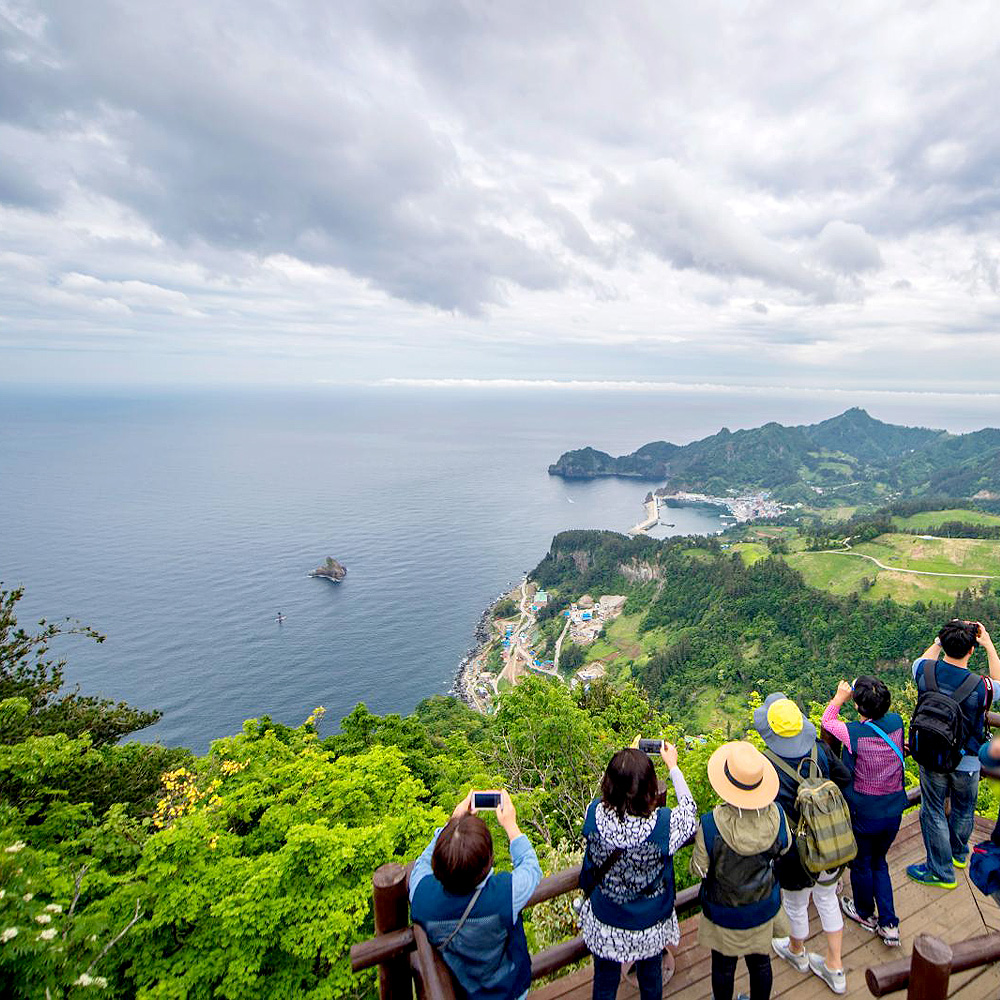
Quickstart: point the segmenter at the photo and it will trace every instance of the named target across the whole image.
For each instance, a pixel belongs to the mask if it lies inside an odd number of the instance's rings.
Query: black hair
[[[481,818],[471,813],[466,813],[446,825],[439,836],[432,854],[431,864],[433,873],[447,892],[457,895],[468,895],[485,878],[493,864],[493,844],[489,829]]]
[[[619,819],[623,820],[626,813],[644,818],[652,814],[658,800],[658,786],[655,769],[648,755],[634,748],[626,748],[618,751],[611,759],[602,779],[601,790],[603,804],[617,813]]]
[[[972,651],[978,644],[978,624],[958,619],[953,619],[941,628],[938,634],[938,638],[946,655],[954,659],[962,659]]]
[[[885,683],[875,677],[867,676],[859,676],[854,684],[853,693],[853,699],[859,714],[869,719],[876,720],[881,718],[889,709],[891,702],[891,695]]]

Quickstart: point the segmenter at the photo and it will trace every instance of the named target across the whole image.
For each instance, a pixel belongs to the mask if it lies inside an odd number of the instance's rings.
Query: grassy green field
[[[1000,542],[994,540],[955,538],[922,538],[918,536],[899,534],[887,534],[853,547],[855,552],[867,554],[890,566],[907,569],[956,574],[964,573],[994,575],[1000,575]]]
[[[939,511],[925,511],[906,517],[896,517],[892,519],[894,525],[903,528],[917,530],[932,528],[947,522],[958,522],[989,525],[1000,525],[1000,516],[969,509],[950,509]]]
[[[730,548],[731,552],[739,554],[743,560],[744,564],[748,566],[753,564],[761,559],[767,558],[770,553],[770,551],[765,544],[754,542],[738,542],[732,544]]]
[[[808,584],[837,594],[860,593],[863,578],[875,581],[874,586],[861,596],[876,601],[886,596],[905,603],[951,600],[957,592],[983,582],[973,577],[926,576],[882,569],[869,560],[837,552],[803,552],[792,552],[785,557],[787,562],[802,573]],[[853,551],[871,556],[888,566],[936,573],[1000,575],[1000,541],[975,539],[925,539],[912,535],[888,534],[855,547]]]

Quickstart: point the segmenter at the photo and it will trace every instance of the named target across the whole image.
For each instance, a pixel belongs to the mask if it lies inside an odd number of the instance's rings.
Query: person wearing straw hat
[[[842,958],[843,918],[837,895],[837,883],[822,884],[803,867],[797,851],[789,851],[777,863],[776,872],[781,889],[782,903],[789,920],[790,932],[788,937],[776,937],[772,942],[773,951],[801,973],[813,972],[836,994],[846,993],[846,979]],[[799,824],[799,813],[796,803],[799,783],[786,770],[805,777],[816,770],[842,789],[851,783],[851,771],[818,740],[815,726],[782,691],[768,695],[761,707],[754,710],[753,725],[780,766],[777,801],[787,815],[793,829]],[[818,912],[827,943],[826,956],[805,951],[804,944],[809,935],[808,909],[811,898]]]
[[[774,802],[780,783],[775,767],[750,743],[741,741],[724,744],[714,752],[707,766],[709,781],[723,802],[701,817],[690,866],[691,873],[702,879],[700,902],[703,910],[698,929],[698,944],[711,950],[713,1000],[732,1000],[738,957],[744,957],[750,978],[750,995],[741,994],[738,1000],[769,1000],[772,984],[770,949],[772,939],[788,933],[787,919],[781,908],[780,889],[773,869],[778,858],[788,850],[792,839],[784,811]]]

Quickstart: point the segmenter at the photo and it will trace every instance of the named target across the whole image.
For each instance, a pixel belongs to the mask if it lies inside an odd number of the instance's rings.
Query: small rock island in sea
[[[338,561],[330,557],[327,557],[324,564],[308,574],[310,577],[327,579],[338,584],[343,580],[347,573],[346,567]]]

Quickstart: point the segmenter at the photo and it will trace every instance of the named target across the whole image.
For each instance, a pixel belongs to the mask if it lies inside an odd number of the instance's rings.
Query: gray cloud
[[[831,269],[841,274],[850,275],[879,270],[884,264],[876,242],[861,226],[839,220],[834,220],[826,224],[818,237],[815,250],[816,255],[821,262]]]
[[[821,302],[835,298],[835,289],[829,280],[805,267],[791,254],[784,250],[734,213],[717,197],[702,189],[674,163],[664,162],[642,172],[634,181],[627,183],[610,180],[594,205],[595,217],[627,226],[636,245],[681,269],[694,268],[726,278],[745,277],[757,279],[772,287],[790,288]]]
[[[860,373],[879,355],[923,373],[950,332],[983,338],[984,367],[1000,358],[983,333],[996,327],[1000,218],[1000,134],[991,97],[1000,86],[1000,38],[990,0],[970,0],[959,17],[945,5],[847,2],[797,11],[770,0],[742,12],[719,0],[699,4],[567,3],[353,0],[198,0],[0,0],[0,347],[94,351],[128,342],[150,353],[197,351],[225,340],[231,353],[288,351],[379,370],[390,359],[442,368],[500,364],[590,365],[626,376],[623,346],[696,376],[698,365]]]

